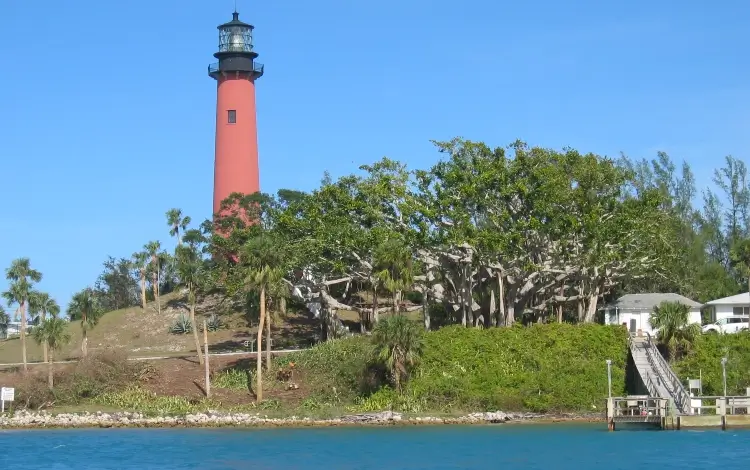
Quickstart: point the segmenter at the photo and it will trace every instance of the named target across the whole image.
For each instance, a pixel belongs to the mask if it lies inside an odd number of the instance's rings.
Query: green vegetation
[[[485,330],[450,327],[425,334],[421,361],[401,394],[385,385],[383,370],[378,368],[373,344],[364,337],[350,338],[329,342],[284,358],[279,363],[294,362],[303,370],[311,388],[311,399],[330,405],[350,404],[363,411],[389,408],[406,411],[496,410],[567,411],[592,411],[601,406],[608,387],[603,357],[613,359],[613,388],[616,393],[624,393],[627,352],[627,333],[623,328],[594,325],[568,325],[562,324]]]
[[[662,302],[661,305],[654,307],[654,311],[650,315],[649,321],[653,328],[658,328],[657,341],[667,349],[667,355],[670,360],[674,360],[679,354],[683,354],[689,351],[697,337],[701,334],[700,324],[690,323],[690,307],[684,304],[677,302]]]
[[[21,257],[6,270],[8,288],[2,295],[17,311],[23,334],[0,345],[0,356],[18,353],[27,370],[26,322],[39,326],[38,339],[43,350],[55,348],[59,357],[68,353],[65,338],[80,346],[81,367],[90,362],[89,350],[118,344],[132,351],[191,353],[203,364],[199,334],[205,319],[210,341],[238,350],[251,333],[257,335],[255,372],[235,368],[213,375],[216,390],[248,393],[265,410],[294,405],[313,411],[348,406],[353,409],[454,410],[462,409],[593,410],[606,390],[603,359],[614,359],[615,390],[622,390],[626,345],[624,329],[594,326],[601,303],[626,292],[676,292],[701,301],[737,293],[750,282],[750,194],[745,164],[729,156],[714,177],[722,196],[706,190],[702,209],[691,204],[697,191],[690,167],[678,168],[665,153],[652,160],[612,159],[569,149],[559,151],[516,142],[501,148],[461,139],[434,143],[443,158],[428,169],[412,170],[388,157],[335,180],[325,175],[319,187],[307,193],[283,189],[276,194],[232,194],[213,215],[197,227],[178,208],[167,211],[166,224],[177,246],[171,254],[155,239],[127,259],[109,257],[94,285],[75,294],[66,312],[76,324],[64,329],[46,322],[53,309],[36,288],[43,276]],[[151,390],[124,365],[122,374],[103,378],[79,371],[62,373],[56,385],[38,390],[27,383],[27,404],[77,404],[97,397],[109,406],[153,407],[148,410],[187,409],[182,397],[161,402],[168,390]],[[685,326],[684,311],[664,305],[653,317],[679,368],[714,360],[710,342]],[[271,339],[275,345],[320,343],[313,349],[271,364]],[[313,332],[301,340],[286,311],[300,312],[293,323],[314,323]],[[37,357],[39,346],[31,343],[30,354]],[[731,357],[741,357],[739,342]]]
[[[745,395],[747,389],[750,385],[750,332],[740,332],[735,334],[701,335],[696,338],[691,352],[675,363],[673,367],[678,376],[683,379],[691,378],[695,379],[703,377],[703,396],[723,396],[723,378],[721,362],[722,357],[727,357],[726,371],[727,375],[727,394],[732,395]]]

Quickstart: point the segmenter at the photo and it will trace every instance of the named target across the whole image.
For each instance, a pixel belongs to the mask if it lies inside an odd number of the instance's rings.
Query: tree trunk
[[[203,320],[203,327],[205,363],[205,387],[206,397],[210,398],[211,394],[210,371],[209,356],[208,333],[207,326],[205,318]],[[200,351],[200,345],[199,348]]]
[[[266,369],[270,371],[271,365],[271,358],[272,354],[271,349],[272,346],[271,341],[271,318],[270,313],[267,309],[266,314]]]
[[[88,342],[87,335],[87,330],[84,328],[82,332],[82,342],[81,349],[82,357],[87,357],[87,340]]]
[[[598,284],[589,297],[585,316],[584,321],[586,323],[590,323],[594,322],[596,314],[600,289]]]
[[[22,358],[24,373],[28,371],[27,361],[26,340],[26,325],[27,327],[26,318],[26,313],[25,306],[26,308],[26,303],[22,301],[20,304],[21,324],[20,335],[20,340],[22,352]]]
[[[422,306],[425,331],[429,331],[431,322],[429,308],[429,295],[426,288],[425,291],[422,302],[423,302]]]
[[[42,342],[43,352],[43,360],[44,362],[48,362],[49,358],[48,353],[48,344],[47,340],[45,340]]]
[[[504,294],[503,273],[499,272],[497,276],[498,280],[498,307],[497,322],[497,326],[508,326],[505,317],[505,299]],[[502,325],[503,322],[506,325]]]
[[[395,289],[392,293],[392,311],[394,315],[398,314],[398,299],[397,295],[398,295],[397,291]]]
[[[198,324],[196,323],[195,312],[196,301],[195,300],[195,294],[193,293],[191,287],[190,298],[190,320],[193,327],[193,333],[199,364],[204,365],[204,360],[203,355],[201,350],[201,346],[198,333]]]
[[[146,288],[146,277],[145,270],[141,270],[140,273],[140,279],[141,295],[142,307],[145,311],[147,305]]]
[[[53,355],[53,351],[51,350],[49,351],[48,370],[48,385],[49,389],[53,389],[54,385]]]
[[[556,306],[557,312],[557,322],[562,324],[563,320],[563,302],[561,302]],[[564,285],[560,286],[560,290],[559,294],[561,297],[564,296]]]
[[[284,297],[280,297],[279,300],[279,308],[280,312],[284,315],[286,315],[287,311],[287,305],[286,298]]]
[[[152,281],[151,279],[152,285],[152,291],[154,296],[154,300],[157,304],[158,305],[158,282],[157,275],[155,272],[152,276]],[[159,308],[158,306],[156,307]]]
[[[256,372],[256,402],[259,403],[262,401],[262,337],[266,314],[265,301],[265,287],[262,287],[260,293],[260,317],[257,334]]]
[[[373,319],[375,325],[379,322],[378,301],[377,288],[373,289]]]

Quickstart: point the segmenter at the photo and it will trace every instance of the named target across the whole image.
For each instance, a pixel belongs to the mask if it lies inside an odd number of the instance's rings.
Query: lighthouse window
[[[228,110],[228,123],[232,124],[236,123],[236,110]]]

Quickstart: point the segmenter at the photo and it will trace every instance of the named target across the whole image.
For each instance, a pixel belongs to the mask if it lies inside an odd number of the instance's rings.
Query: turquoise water
[[[144,429],[0,431],[0,468],[51,469],[327,469],[541,469],[547,470],[683,469],[750,469],[750,432],[746,431],[671,431],[620,431],[609,434],[603,425],[549,426],[498,425],[494,426],[454,426],[417,427],[289,429]]]

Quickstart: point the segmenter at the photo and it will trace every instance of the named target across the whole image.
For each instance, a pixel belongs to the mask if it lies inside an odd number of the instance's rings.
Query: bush
[[[192,332],[193,325],[188,316],[184,314],[180,314],[171,327],[169,331],[173,334],[188,334]]]
[[[627,331],[619,326],[552,324],[527,327],[495,328],[483,330],[453,326],[425,334],[420,362],[401,395],[389,388],[383,388],[384,371],[374,360],[373,350],[366,337],[355,337],[331,341],[280,359],[284,364],[290,361],[298,364],[306,383],[320,401],[333,402],[337,399],[356,404],[355,408],[364,410],[387,409],[406,411],[430,411],[527,410],[539,412],[566,411],[594,411],[594,405],[600,410],[607,395],[606,359],[612,359],[613,392],[620,395],[625,393],[625,369],[627,358]]]
[[[66,405],[79,404],[84,401],[100,395],[124,389],[142,380],[151,378],[153,368],[148,364],[128,361],[125,353],[113,350],[94,353],[76,363],[73,367],[61,371],[57,371],[53,390],[49,390],[47,383],[47,372],[45,368],[23,378],[17,387],[17,406],[36,409],[48,406],[53,403],[57,405]]]
[[[374,364],[372,346],[366,336],[353,336],[318,344],[311,349],[288,354],[276,360],[277,367],[286,367],[291,362],[295,363],[295,367],[304,372],[304,379],[313,396],[320,401],[331,402],[347,401],[352,402],[357,396],[369,394],[380,387],[381,380],[378,371],[378,367]]]
[[[727,358],[726,370],[727,374],[727,391],[729,395],[745,395],[750,382],[750,332],[740,332],[735,334],[704,334],[697,337],[690,352],[680,360],[673,365],[675,372],[684,382],[689,378],[696,379],[702,377],[703,383],[703,396],[723,396],[723,376],[721,362],[722,356]]]
[[[479,410],[513,410],[524,409],[539,412],[585,410],[591,411],[594,406],[600,407],[607,394],[606,358],[612,360],[613,391],[616,395],[624,392],[627,355],[627,332],[619,326],[552,324],[526,327],[494,328],[483,330],[453,326],[425,334],[425,345],[420,367],[407,388],[414,397],[426,399],[433,408]]]

